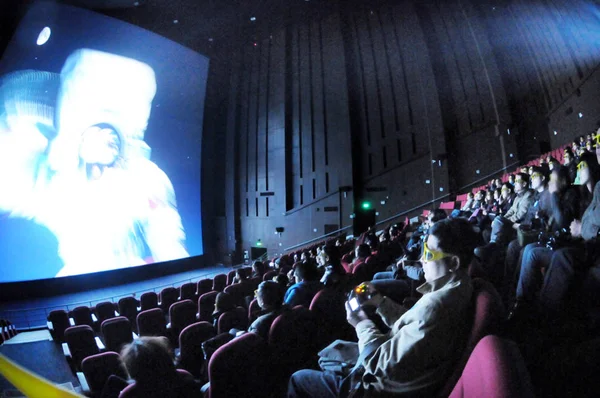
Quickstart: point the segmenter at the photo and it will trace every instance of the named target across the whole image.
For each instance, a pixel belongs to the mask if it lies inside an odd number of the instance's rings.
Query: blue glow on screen
[[[0,61],[0,283],[75,275],[174,260],[203,254],[200,200],[201,141],[208,58],[148,31],[86,10],[49,3],[37,3],[28,12]]]

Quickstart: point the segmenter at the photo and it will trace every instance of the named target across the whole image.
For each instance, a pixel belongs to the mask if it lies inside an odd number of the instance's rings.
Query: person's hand
[[[570,226],[570,232],[573,238],[574,237],[580,237],[581,235],[581,231],[582,225],[581,221],[577,220],[573,220]]]
[[[518,230],[521,224],[519,223],[514,223],[513,226],[514,229],[517,230]]]
[[[365,285],[368,293],[371,298],[365,301],[360,305],[362,306],[366,306],[364,305],[378,307],[383,299],[383,297],[377,290],[370,282],[365,282]]]
[[[349,324],[353,326],[355,328],[357,324],[363,320],[368,319],[368,317],[361,307],[358,311],[352,311],[348,302],[345,303],[346,313],[346,318]]]

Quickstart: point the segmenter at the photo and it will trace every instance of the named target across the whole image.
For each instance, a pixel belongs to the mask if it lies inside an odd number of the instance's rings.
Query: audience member
[[[413,396],[433,396],[446,380],[460,356],[467,336],[470,315],[472,290],[470,279],[465,270],[470,262],[477,237],[470,224],[465,219],[449,219],[435,223],[429,233],[422,258],[426,282],[418,289],[424,296],[409,310],[379,294],[369,285],[373,297],[362,306],[369,305],[377,308],[376,312],[391,329],[388,333],[382,333],[362,309],[353,312],[346,303],[348,322],[355,327],[359,339],[360,365],[350,376],[350,383],[342,383],[342,376],[329,371],[301,370],[292,375],[288,388],[288,397],[328,397],[347,396],[362,390],[365,396],[391,396],[397,394],[407,394]]]
[[[277,282],[271,281],[265,281],[260,283],[258,288],[255,293],[258,304],[261,309],[259,316],[249,327],[248,332],[252,332],[257,334],[267,341],[271,324],[272,324],[276,317],[280,315],[283,309],[288,308],[283,305],[283,296],[281,288]]]
[[[287,291],[284,298],[284,302],[291,307],[298,305],[302,305],[308,308],[315,294],[322,289],[323,285],[317,278],[318,274],[316,268],[313,264],[305,263],[297,263],[293,273],[295,282]]]
[[[132,386],[127,387],[127,397],[149,398],[158,397],[162,398],[169,397],[177,398],[182,397],[197,397],[200,393],[191,376],[177,371],[175,367],[168,339],[163,337],[140,337],[124,347],[121,352],[121,357],[129,375],[136,383]]]
[[[218,324],[219,317],[224,313],[235,309],[236,307],[233,297],[229,293],[221,292],[217,294],[215,301],[215,307],[212,316],[213,320],[213,324],[216,328]]]

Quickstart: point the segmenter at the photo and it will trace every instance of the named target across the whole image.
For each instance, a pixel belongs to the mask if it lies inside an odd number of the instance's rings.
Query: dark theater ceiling
[[[292,18],[310,18],[311,15],[327,13],[335,7],[337,0],[53,0],[59,3],[73,5],[94,10],[152,31],[209,56],[245,41],[251,41],[259,31],[277,29],[284,25]],[[0,53],[4,49],[19,21],[33,0],[3,0],[0,9]],[[347,0],[343,4],[351,4],[353,1]]]

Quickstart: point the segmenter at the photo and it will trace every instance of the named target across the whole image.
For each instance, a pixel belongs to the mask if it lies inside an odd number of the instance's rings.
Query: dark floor
[[[0,353],[28,370],[53,382],[58,383],[62,383],[71,382],[75,388],[79,385],[77,379],[71,371],[62,351],[61,346],[51,341],[42,341],[26,343],[5,345],[0,346]],[[1,374],[0,376],[0,391],[16,389]]]

